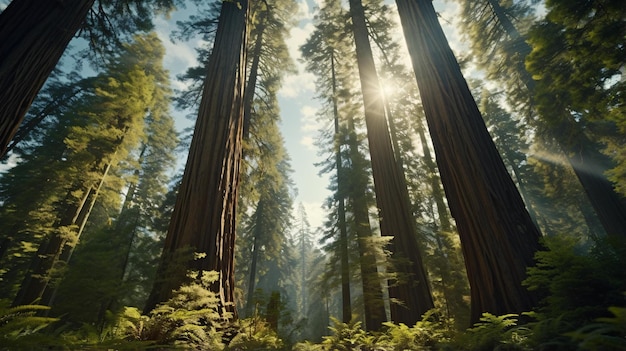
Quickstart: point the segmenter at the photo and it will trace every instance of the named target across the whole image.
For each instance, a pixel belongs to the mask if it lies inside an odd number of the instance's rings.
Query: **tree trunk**
[[[606,172],[613,167],[611,159],[599,151],[597,146],[585,135],[582,129],[569,113],[564,111],[562,123],[556,128],[549,128],[548,132],[551,137],[558,141],[583,188],[603,227],[608,235],[622,238],[626,237],[626,200],[616,192],[613,184],[606,176]],[[515,45],[513,46],[519,57],[518,69],[521,79],[531,93],[534,93],[536,85],[530,73],[526,70],[525,61],[532,49],[523,39],[500,5],[497,0],[487,0],[499,22]],[[577,138],[567,138],[573,135]]]
[[[339,130],[339,118],[337,96],[337,86],[334,53],[331,52],[331,73],[333,101],[334,128],[335,132],[335,152],[337,179],[337,189],[338,213],[338,225],[340,233],[341,279],[342,305],[342,319],[343,323],[349,323],[352,318],[349,265],[348,242],[345,202],[345,195],[344,182],[346,181],[343,170],[340,146],[341,144]]]
[[[40,1],[36,0],[13,0],[0,15],[0,156],[6,154],[6,148],[13,137],[36,95],[54,68],[72,38],[80,27],[95,0]]]
[[[399,271],[408,274],[405,282],[400,282],[390,290],[391,297],[401,299],[406,305],[405,309],[398,306],[392,310],[394,321],[412,325],[420,319],[422,314],[434,307],[427,276],[422,263],[420,252],[416,237],[416,226],[412,213],[405,181],[397,166],[384,112],[384,105],[367,30],[364,10],[360,0],[350,0],[351,15],[353,24],[358,67],[365,111],[365,116],[376,198],[379,213],[381,233],[386,236],[394,236],[391,246],[393,254],[406,263],[398,267]],[[375,330],[380,326],[368,327],[368,329]]]
[[[234,303],[234,251],[236,206],[240,164],[242,152],[243,116],[242,96],[244,92],[248,9],[248,1],[242,0],[237,2],[229,1],[223,2],[213,50],[209,61],[202,99],[188,158],[165,243],[162,263],[154,286],[145,308],[147,312],[171,296],[171,292],[183,283],[185,272],[168,281],[165,276],[171,256],[180,249],[188,247],[207,256],[188,263],[188,268],[201,271],[217,271],[220,277],[212,289],[219,296],[222,316],[227,317],[227,313],[236,318]]]
[[[258,203],[256,211],[256,221],[253,234],[254,238],[253,243],[251,262],[249,276],[248,291],[246,305],[246,317],[252,317],[254,312],[254,294],[255,288],[257,267],[258,257],[258,248],[259,236],[265,231],[262,227],[262,222],[261,217],[263,212],[264,204],[264,200],[265,199],[261,198]]]
[[[471,322],[477,322],[484,311],[497,315],[530,311],[537,299],[521,285],[526,276],[526,267],[533,265],[535,252],[540,248],[539,239],[541,235],[533,223],[518,192],[497,151],[438,21],[434,7],[430,0],[396,0],[432,139],[442,180],[451,212],[456,221],[462,244],[471,291]]]
[[[266,27],[265,23],[267,10],[261,12],[260,17],[259,24],[256,26],[257,34],[255,41],[255,45],[252,54],[252,61],[250,69],[249,78],[245,89],[244,100],[244,113],[243,136],[244,140],[249,138],[252,108],[254,100],[261,55],[261,51],[263,47],[263,37]]]

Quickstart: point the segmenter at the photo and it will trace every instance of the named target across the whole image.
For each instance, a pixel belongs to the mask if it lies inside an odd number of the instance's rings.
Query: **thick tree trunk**
[[[484,311],[498,315],[528,311],[535,305],[535,298],[520,284],[526,278],[526,268],[532,265],[535,252],[540,248],[539,241],[541,234],[533,223],[518,192],[497,151],[438,21],[434,7],[430,0],[396,0],[404,33],[410,53],[433,143],[442,180],[451,212],[456,221],[462,244],[471,291],[471,322],[477,322]]]
[[[365,116],[376,197],[382,234],[386,236],[394,236],[391,246],[393,253],[399,260],[407,262],[398,267],[399,271],[408,275],[404,282],[400,281],[390,292],[392,298],[398,297],[406,304],[406,308],[395,306],[392,310],[394,321],[412,325],[420,319],[422,314],[434,307],[427,276],[423,266],[416,237],[416,226],[412,213],[405,181],[397,166],[384,112],[384,105],[367,30],[364,10],[360,0],[350,0],[350,8],[353,25],[360,80],[365,110]],[[371,327],[367,325],[369,329],[376,330],[377,326]]]
[[[6,148],[14,135],[36,95],[57,63],[72,38],[80,27],[95,0],[40,1],[36,0],[13,0],[0,15],[0,156],[6,154]]]
[[[236,311],[234,305],[234,253],[236,204],[242,146],[243,124],[243,97],[245,78],[248,5],[247,0],[223,2],[217,32],[205,82],[203,95],[186,166],[165,242],[162,265],[145,310],[149,311],[159,303],[166,301],[185,279],[185,272],[166,281],[169,260],[175,252],[186,247],[207,256],[189,263],[188,268],[201,271],[215,271],[219,273],[219,281],[211,288],[219,296],[221,307],[220,313],[224,316],[229,312],[236,319]]]

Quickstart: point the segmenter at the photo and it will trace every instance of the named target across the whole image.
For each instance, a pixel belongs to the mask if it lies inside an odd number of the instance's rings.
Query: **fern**
[[[580,328],[573,332],[565,334],[578,343],[579,348],[583,350],[626,350],[626,308],[618,307],[610,307],[609,310],[613,315],[613,317],[601,318],[596,319],[596,323],[593,323]]]
[[[35,305],[23,305],[11,307],[9,300],[4,299],[0,301],[0,350],[8,350],[56,344],[53,339],[40,333],[40,331],[58,320],[57,318],[43,317],[36,314],[49,310],[49,306]]]

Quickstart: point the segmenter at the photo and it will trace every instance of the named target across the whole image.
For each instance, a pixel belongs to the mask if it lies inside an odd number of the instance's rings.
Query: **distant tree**
[[[532,266],[535,252],[540,248],[539,241],[540,233],[533,223],[517,190],[502,161],[488,132],[454,56],[448,45],[432,3],[424,0],[415,1],[397,0],[398,10],[409,50],[437,159],[439,169],[451,212],[456,221],[464,254],[471,290],[471,322],[477,322],[483,312],[498,314],[521,312],[530,310],[536,301],[522,286],[527,267]]]
[[[155,97],[167,77],[160,65],[163,49],[155,34],[138,39],[136,43],[126,45],[121,53],[107,66],[108,72],[95,79],[91,94],[77,104],[69,115],[63,117],[70,123],[59,125],[64,129],[55,136],[63,141],[57,158],[50,160],[55,166],[55,172],[46,176],[55,180],[54,197],[45,196],[40,199],[40,215],[47,212],[46,222],[40,222],[37,231],[47,231],[50,226],[50,232],[40,244],[29,270],[14,301],[16,305],[30,303],[39,298],[43,298],[43,303],[49,303],[50,295],[43,294],[51,277],[52,269],[60,262],[67,262],[86,225],[95,203],[112,168],[134,148],[144,134],[144,117],[155,105]],[[136,57],[146,56],[143,62]],[[27,216],[21,221],[29,221]]]
[[[347,198],[349,194],[349,182],[352,164],[350,156],[341,151],[345,148],[346,130],[344,126],[345,117],[340,115],[339,109],[349,89],[346,85],[346,64],[344,56],[349,48],[349,44],[346,39],[339,36],[343,29],[342,22],[343,12],[338,3],[330,3],[322,8],[316,19],[318,23],[315,30],[304,45],[300,49],[307,62],[307,69],[317,75],[317,88],[319,96],[324,105],[324,114],[329,116],[332,121],[333,133],[329,138],[332,142],[332,149],[328,151],[333,154],[332,158],[333,162],[326,165],[327,169],[335,172],[333,195],[329,202],[334,211],[330,216],[328,238],[338,233],[338,238],[334,239],[333,250],[339,261],[340,280],[342,301],[342,320],[347,324],[352,318],[352,306],[350,286],[350,269],[348,227],[348,218],[346,207]]]
[[[248,1],[223,2],[212,54],[209,61],[202,99],[188,158],[165,243],[163,258],[154,287],[145,308],[147,312],[171,296],[171,292],[183,283],[187,269],[218,272],[220,279],[211,287],[220,297],[220,312],[224,317],[231,316],[236,319],[236,310],[234,306],[234,253],[237,194],[242,147],[243,123],[243,93],[245,80],[246,45],[247,41]],[[186,247],[205,256],[196,260],[189,258],[185,269],[174,276],[166,276],[173,255]]]

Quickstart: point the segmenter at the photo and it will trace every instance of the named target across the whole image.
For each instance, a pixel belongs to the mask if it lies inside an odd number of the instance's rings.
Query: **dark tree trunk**
[[[36,95],[54,68],[72,38],[80,27],[95,0],[40,1],[36,0],[13,0],[0,15],[0,156],[6,154],[6,148],[13,137]]]
[[[337,178],[337,193],[338,209],[337,211],[338,219],[337,223],[340,234],[341,278],[342,308],[342,322],[349,323],[352,318],[349,265],[347,224],[346,218],[344,181],[346,181],[343,170],[340,146],[341,146],[339,124],[339,117],[337,97],[337,86],[334,53],[331,52],[331,72],[333,103],[334,129],[335,133],[335,155]]]
[[[248,139],[249,137],[252,109],[255,95],[256,85],[258,77],[261,54],[263,46],[263,38],[266,27],[265,23],[267,10],[260,12],[260,22],[256,27],[257,35],[255,41],[255,45],[252,54],[252,61],[248,81],[246,85],[244,97],[244,114],[243,137],[244,139]]]
[[[608,235],[622,238],[626,237],[626,200],[616,192],[613,184],[606,176],[606,172],[613,167],[611,159],[599,151],[599,147],[591,141],[570,114],[564,111],[563,120],[558,126],[549,128],[548,134],[559,143],[582,186],[603,227]],[[495,16],[513,43],[512,47],[517,52],[519,59],[518,69],[521,79],[531,93],[535,92],[536,84],[531,75],[526,69],[525,63],[526,57],[531,53],[531,48],[517,30],[504,11],[497,0],[487,0],[492,9]],[[575,138],[568,138],[574,134]]]
[[[537,300],[520,284],[526,278],[526,268],[532,265],[535,252],[540,248],[539,239],[541,235],[533,223],[518,192],[497,151],[438,21],[434,7],[430,0],[396,0],[432,139],[442,180],[451,212],[456,221],[462,244],[471,291],[471,322],[477,322],[484,311],[497,315],[530,311]]]
[[[407,277],[390,289],[391,298],[398,298],[406,304],[406,309],[396,305],[392,308],[393,320],[411,325],[421,319],[422,314],[434,307],[427,276],[423,266],[416,236],[416,226],[412,213],[405,181],[397,166],[385,116],[381,91],[367,31],[364,9],[360,0],[350,0],[350,8],[353,25],[360,80],[365,110],[365,116],[376,197],[380,221],[381,233],[386,236],[394,236],[391,246],[392,251],[398,262],[407,262],[398,266],[400,273],[406,273]],[[366,326],[371,330],[379,329],[380,325]]]
[[[205,254],[204,258],[190,261],[187,268],[202,271],[217,271],[220,277],[212,289],[219,296],[221,308],[220,313],[224,316],[229,313],[236,318],[234,303],[234,252],[236,205],[242,147],[243,123],[243,97],[245,78],[248,2],[243,0],[238,2],[228,1],[223,2],[212,54],[209,61],[202,99],[186,166],[165,242],[162,264],[157,275],[157,279],[144,310],[149,311],[159,303],[166,301],[185,279],[185,273],[167,280],[168,263],[174,253],[186,247]]]

